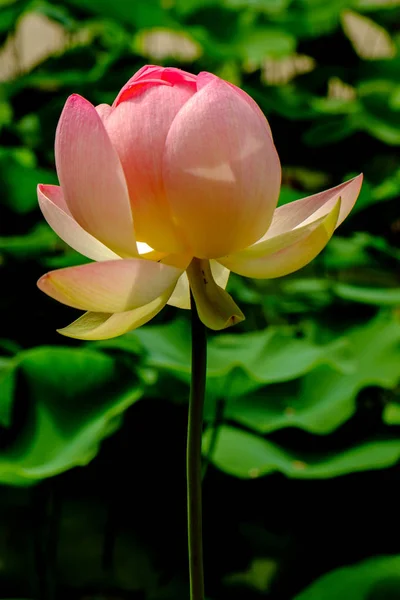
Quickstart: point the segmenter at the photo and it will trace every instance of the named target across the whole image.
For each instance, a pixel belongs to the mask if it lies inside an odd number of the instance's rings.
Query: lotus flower
[[[336,228],[348,215],[358,196],[362,180],[361,175],[332,189],[276,208],[281,182],[281,167],[268,122],[257,105],[245,92],[209,73],[203,72],[196,76],[178,69],[147,66],[137,72],[121,90],[112,106],[102,104],[96,107],[77,94],[67,100],[58,125],[55,144],[56,164],[60,186],[38,185],[39,205],[49,225],[70,246],[95,262],[49,272],[38,281],[39,288],[57,301],[87,312],[60,333],[82,339],[104,339],[120,335],[149,321],[167,304],[190,309],[189,286],[201,319],[212,330],[222,329],[243,319],[243,314],[225,289],[230,271],[253,278],[275,278],[291,273],[309,263],[326,245]]]

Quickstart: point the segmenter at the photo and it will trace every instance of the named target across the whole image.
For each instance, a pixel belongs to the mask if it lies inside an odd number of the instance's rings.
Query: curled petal
[[[171,296],[168,301],[168,304],[182,309],[190,309],[190,292],[188,276],[187,276],[186,272],[181,275]],[[223,289],[225,289],[227,285],[230,273],[229,269],[228,269],[216,261],[211,259],[210,264],[212,275],[216,284]]]
[[[61,187],[52,185],[44,185],[40,184],[37,189],[39,205],[42,212],[47,222],[62,240],[75,250],[85,256],[96,261],[101,261],[114,259],[118,259],[119,256],[86,231],[75,221],[68,208],[63,197],[63,193]]]
[[[78,95],[73,95],[67,100],[57,128],[55,148],[57,171],[66,202],[73,217],[84,229],[118,254],[125,256],[137,256],[132,216],[127,188],[122,168],[117,153],[113,147],[98,113],[93,105]]]
[[[212,274],[210,264],[208,260],[193,259],[187,270],[190,285],[200,319],[206,326],[213,330],[221,330],[240,322],[245,318],[242,312],[227,292],[219,286],[215,282]]]
[[[319,193],[287,204],[277,208],[273,216],[272,222],[267,232],[259,242],[276,236],[291,230],[301,225],[311,223],[328,214],[336,204],[339,198],[341,199],[341,205],[339,217],[336,226],[339,226],[348,215],[353,207],[360,192],[363,176],[361,174],[356,177],[335,187]]]
[[[165,292],[173,290],[182,270],[172,266],[146,260],[133,258],[120,260],[91,263],[75,267],[71,267],[50,272],[39,279],[38,286],[42,291],[58,301],[77,309],[109,313],[129,311],[150,303]]]
[[[68,326],[57,331],[65,336],[77,339],[86,340],[103,340],[113,338],[144,325],[160,312],[165,305],[171,292],[169,290],[148,304],[133,310],[114,314],[94,312],[87,312]]]
[[[216,78],[206,85],[185,103],[173,121],[166,141],[163,167],[165,191],[174,220],[185,234],[193,254],[200,258],[216,258],[242,249],[255,242],[268,229],[279,193],[281,173],[278,155],[266,126],[261,127],[259,117],[246,102],[225,82]]]
[[[305,266],[319,254],[328,242],[335,230],[340,212],[340,198],[327,215],[308,225],[298,228],[236,254],[219,261],[234,272],[244,276],[255,278],[274,278],[283,276],[293,272]]]

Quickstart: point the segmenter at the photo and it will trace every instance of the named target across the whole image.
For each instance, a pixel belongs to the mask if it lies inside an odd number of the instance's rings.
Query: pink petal
[[[142,81],[141,80],[135,81],[125,85],[119,93],[116,99],[113,104],[113,108],[115,108],[125,101],[135,98],[151,88],[157,86],[164,86],[171,87],[172,85],[171,83],[158,79],[147,79],[147,78]]]
[[[87,231],[117,253],[127,256],[137,255],[132,217],[127,189],[121,165],[96,109],[88,101],[77,95],[73,95],[67,101],[58,124],[55,147],[57,171],[66,202],[75,220]]]
[[[167,81],[174,84],[185,84],[189,86],[193,91],[196,91],[196,85],[197,77],[193,74],[177,68],[169,67],[164,68],[161,76],[163,80]]]
[[[272,136],[271,128],[264,114],[256,102],[245,91],[240,88],[229,82],[226,82],[241,98],[247,102],[252,109],[258,116],[262,127],[267,127],[270,134]],[[214,75],[207,72],[199,72],[197,79],[197,89],[199,90],[209,83],[219,78]]]
[[[176,85],[187,86],[193,94],[196,90],[196,76],[179,69],[169,67],[165,68],[152,65],[149,65],[142,68],[130,78],[120,91],[113,104],[113,108],[117,106],[122,102],[134,97],[143,92],[150,87],[156,85],[165,85],[169,86]]]
[[[341,203],[339,199],[328,214],[313,222],[264,242],[253,246],[239,253],[220,260],[221,263],[234,272],[247,277],[266,279],[280,277],[293,272],[303,267],[316,257],[328,243],[337,225]]]
[[[287,204],[280,207],[275,211],[271,225],[266,234],[262,239],[269,239],[284,232],[290,231],[301,224],[311,223],[330,212],[340,197],[341,202],[341,206],[339,218],[336,226],[340,225],[348,215],[353,207],[356,201],[360,191],[363,177],[362,174],[350,180],[335,187],[319,193]]]
[[[103,122],[104,124],[104,122],[112,111],[112,107],[106,104],[101,104],[97,106],[96,105],[95,109],[98,114]]]
[[[141,259],[130,259],[91,263],[76,267],[72,267],[49,272],[39,279],[38,286],[45,293],[60,302],[75,308],[97,312],[105,312],[109,313],[129,311],[147,304],[167,291],[172,292],[180,275],[182,270],[175,267]]]
[[[52,185],[44,185],[40,184],[37,189],[39,205],[42,212],[47,222],[62,240],[76,251],[93,260],[100,261],[114,259],[119,259],[118,255],[108,248],[80,226],[73,218],[65,202],[61,187]]]
[[[239,250],[255,242],[268,229],[279,193],[281,174],[279,159],[267,127],[261,127],[259,117],[243,99],[228,84],[216,78],[193,96],[182,108],[173,122],[167,137],[164,159],[164,181],[167,198],[175,221],[185,233],[194,255],[198,257],[216,258]]]
[[[130,195],[137,239],[148,244],[153,248],[162,252],[183,252],[186,244],[181,232],[177,229],[171,218],[169,207],[166,201],[162,177],[162,158],[166,138],[172,122],[179,110],[192,95],[191,89],[180,86],[153,86],[143,94],[123,102],[116,107],[107,119],[105,125],[122,163]]]
[[[165,305],[171,292],[167,291],[148,304],[133,310],[114,314],[93,312],[87,312],[67,327],[58,330],[59,333],[68,337],[84,340],[101,340],[113,338],[122,335],[143,325],[149,321],[160,312]]]

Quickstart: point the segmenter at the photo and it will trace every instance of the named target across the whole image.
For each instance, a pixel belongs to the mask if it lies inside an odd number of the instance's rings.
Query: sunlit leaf
[[[313,454],[298,452],[285,449],[270,441],[234,427],[224,425],[219,428],[213,453],[209,458],[214,465],[225,473],[244,479],[252,479],[267,475],[278,471],[291,478],[306,479],[321,479],[340,476],[348,473],[388,467],[396,463],[400,458],[400,442],[399,438],[367,442],[343,451],[326,454],[322,452],[317,452]],[[206,430],[203,439],[203,448],[206,453],[213,433],[211,428]]]
[[[345,33],[352,43],[355,50],[360,57],[364,59],[375,60],[386,58],[392,58],[396,53],[396,48],[389,34],[384,28],[368,18],[353,11],[346,10],[341,14],[342,23]]]
[[[207,391],[213,396],[229,394],[236,396],[270,383],[293,380],[321,364],[330,364],[333,370],[348,369],[346,347],[341,341],[319,346],[310,339],[297,338],[296,331],[290,328],[271,328],[267,330],[249,333],[235,334],[221,334],[209,340],[208,349]],[[166,372],[189,384],[191,367],[190,360],[190,335],[187,321],[180,319],[165,325],[144,327],[119,338],[99,343],[103,347],[137,352],[141,346],[145,352],[147,365]]]
[[[136,36],[134,42],[135,49],[142,55],[157,61],[169,59],[176,60],[183,62],[192,62],[201,56],[202,50],[199,44],[189,36],[186,32],[174,31],[166,29],[152,29],[148,30],[141,30]]]
[[[333,286],[333,292],[340,298],[357,302],[379,306],[400,306],[400,288],[387,288],[365,287],[342,283],[338,283]]]
[[[347,371],[342,372],[327,365],[318,366],[305,375],[296,385],[276,386],[265,387],[257,392],[237,398],[232,395],[227,404],[226,417],[261,433],[265,433],[286,427],[298,427],[314,433],[326,434],[331,432],[351,417],[356,409],[356,398],[359,391],[366,386],[379,386],[389,389],[394,388],[400,380],[400,322],[394,318],[381,316],[364,326],[355,328],[337,342],[347,343]]]

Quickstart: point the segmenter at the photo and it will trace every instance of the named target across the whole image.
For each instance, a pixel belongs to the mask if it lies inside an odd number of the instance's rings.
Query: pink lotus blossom
[[[189,309],[189,285],[192,291],[201,320],[212,329],[222,329],[245,318],[225,289],[230,271],[249,277],[268,278],[280,277],[303,267],[324,248],[338,225],[347,217],[358,196],[362,180],[361,175],[334,188],[277,208],[281,179],[281,167],[268,122],[257,105],[245,92],[209,73],[191,74],[178,69],[147,66],[137,72],[120,91],[112,106],[103,104],[96,107],[77,94],[67,100],[57,128],[55,148],[57,170],[60,186],[38,185],[39,204],[48,223],[68,245],[96,262],[46,273],[38,282],[39,288],[58,301],[88,312],[60,332],[65,335],[82,339],[104,339],[122,334],[145,323],[158,313],[166,303]]]

